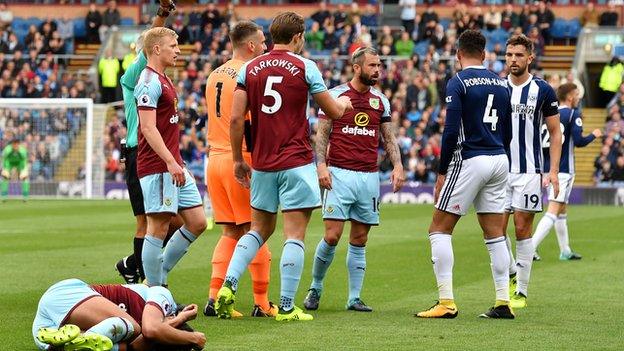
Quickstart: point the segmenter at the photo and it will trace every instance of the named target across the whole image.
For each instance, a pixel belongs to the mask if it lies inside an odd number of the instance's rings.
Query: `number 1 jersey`
[[[218,154],[231,153],[230,132],[230,128],[233,94],[236,88],[236,80],[239,72],[245,61],[239,60],[231,59],[214,70],[208,77],[206,87],[206,101],[208,118],[207,141],[210,147],[210,154],[214,155]],[[247,151],[245,142],[243,144],[243,152]]]
[[[251,119],[252,161],[254,169],[262,171],[276,171],[294,168],[311,163],[314,160],[309,138],[309,126],[307,116],[308,106],[308,95],[320,93],[327,90],[319,70],[314,62],[286,50],[273,50],[268,53],[260,56],[249,62],[240,70],[237,82],[237,89],[246,90]]]

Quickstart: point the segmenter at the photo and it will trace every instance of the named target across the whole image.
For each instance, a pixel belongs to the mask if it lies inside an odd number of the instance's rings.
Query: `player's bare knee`
[[[335,232],[331,233],[326,232],[324,237],[324,241],[329,245],[331,246],[335,246],[337,245],[339,241],[341,236],[340,233]]]
[[[361,234],[363,235],[359,235],[355,236],[351,235],[350,240],[350,244],[354,245],[355,246],[365,246],[367,242],[368,237],[367,234]]]
[[[206,230],[207,226],[207,222],[205,216],[200,216],[202,217],[196,218],[190,222],[185,224],[185,227],[192,233],[196,236],[196,237],[200,235]]]

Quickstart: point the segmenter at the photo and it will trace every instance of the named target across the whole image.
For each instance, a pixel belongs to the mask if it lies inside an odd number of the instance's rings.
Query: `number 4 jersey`
[[[254,170],[267,171],[278,171],[306,165],[314,161],[309,138],[309,127],[307,118],[308,102],[308,95],[320,93],[327,90],[319,70],[314,62],[286,50],[274,50],[250,61],[240,71],[237,82],[237,89],[246,90],[251,118],[252,161]]]
[[[439,173],[445,175],[451,161],[456,161],[482,155],[494,155],[505,154],[505,140],[509,139],[510,108],[510,100],[507,88],[507,82],[482,66],[470,66],[465,68],[448,81],[446,101],[447,107],[447,115],[442,142],[442,150]]]

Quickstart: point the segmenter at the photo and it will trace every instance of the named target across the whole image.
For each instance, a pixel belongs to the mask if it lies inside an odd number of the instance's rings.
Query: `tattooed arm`
[[[396,140],[393,126],[389,121],[380,125],[381,132],[384,144],[384,148],[393,165],[393,171],[391,177],[391,182],[393,185],[393,191],[395,192],[401,189],[405,181],[405,176],[398,144]]]
[[[326,161],[327,149],[329,142],[329,137],[332,127],[332,120],[321,118],[320,117],[316,137],[317,170],[320,186],[331,191],[331,178]]]

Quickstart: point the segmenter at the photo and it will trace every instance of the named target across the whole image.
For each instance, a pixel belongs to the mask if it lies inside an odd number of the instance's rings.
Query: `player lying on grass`
[[[186,322],[195,318],[197,314],[197,305],[189,305],[176,314],[177,306],[170,291],[161,286],[149,287],[143,284],[123,285],[116,284],[108,285],[90,285],[78,279],[67,279],[52,285],[41,297],[32,327],[33,337],[38,348],[42,350],[90,350],[95,351],[154,350],[160,348],[157,344],[189,346],[185,349],[202,349],[206,341],[203,333],[176,329]]]

